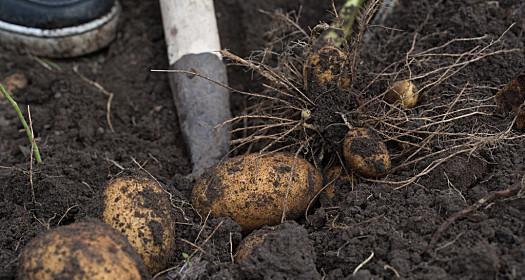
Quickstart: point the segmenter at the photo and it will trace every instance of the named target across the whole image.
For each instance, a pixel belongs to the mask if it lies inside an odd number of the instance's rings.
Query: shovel
[[[226,69],[219,52],[221,48],[213,0],[160,0],[166,42],[170,66],[170,70],[179,70],[168,73],[171,88],[178,115],[180,127],[191,158],[193,176],[199,176],[208,168],[214,165],[228,153],[230,141],[230,127],[226,123],[231,117],[229,98],[229,91],[223,86],[227,84],[227,76]]]

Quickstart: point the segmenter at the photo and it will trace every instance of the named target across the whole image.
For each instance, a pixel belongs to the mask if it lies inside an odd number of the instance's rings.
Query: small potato
[[[321,203],[328,202],[332,206],[334,206],[333,202],[336,194],[336,190],[335,188],[337,182],[343,182],[346,184],[357,184],[356,177],[352,174],[347,174],[343,167],[338,164],[336,164],[327,169],[324,174],[325,181],[324,182],[325,188],[320,197]]]
[[[305,69],[307,72],[306,76],[309,90],[320,91],[336,87],[342,90],[348,90],[351,86],[351,77],[348,60],[348,54],[335,46],[327,45],[321,47],[317,50],[312,51],[307,58],[307,66]]]
[[[164,269],[174,254],[175,238],[175,219],[172,214],[170,200],[168,195],[156,181],[148,178],[125,177],[115,179],[108,184],[105,190],[105,205],[103,213],[103,220],[125,235],[144,261],[150,272],[154,274]]]
[[[386,102],[393,104],[400,102],[404,107],[408,109],[413,108],[417,105],[419,98],[417,87],[416,88],[415,84],[408,80],[399,81],[394,83],[392,87],[387,93],[384,98]]]
[[[385,176],[388,173],[391,166],[390,157],[388,150],[384,142],[372,131],[366,128],[354,128],[349,131],[345,138],[343,150],[346,163],[359,174],[365,177],[373,178]]]
[[[252,253],[254,249],[255,249],[263,243],[268,233],[276,229],[273,227],[268,227],[253,232],[243,239],[238,248],[234,256],[234,259],[236,263],[242,262],[248,258]]]
[[[195,184],[192,195],[192,203],[202,216],[206,216],[210,211],[213,216],[225,216],[230,217],[238,223],[244,231],[249,231],[265,225],[275,225],[280,224],[284,209],[288,219],[295,219],[302,215],[309,203],[322,188],[322,176],[314,167],[305,160],[288,154],[278,153],[269,155],[252,154],[233,158],[219,164],[207,171]]]
[[[315,250],[312,241],[309,239],[307,230],[302,226],[293,221],[288,221],[279,225],[270,227],[266,226],[249,234],[239,245],[234,257],[235,261],[238,265],[240,275],[239,279],[321,279],[321,276],[316,269],[315,262]]]
[[[133,249],[124,236],[116,232],[108,225],[96,222],[81,222],[51,230],[29,242],[25,247],[21,255],[17,278],[21,280],[48,280],[59,279],[90,280],[107,279],[124,280],[147,279],[151,278],[137,253]]]

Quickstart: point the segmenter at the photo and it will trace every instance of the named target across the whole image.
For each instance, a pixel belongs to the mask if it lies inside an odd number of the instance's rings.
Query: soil
[[[168,279],[223,279],[242,278],[244,272],[254,268],[232,263],[234,251],[242,239],[240,227],[228,218],[200,217],[188,204],[192,183],[186,176],[191,170],[180,132],[166,74],[150,73],[148,69],[167,69],[167,62],[158,1],[121,0],[124,12],[117,39],[108,48],[82,58],[50,61],[38,58],[0,44],[0,81],[14,73],[23,73],[29,80],[27,87],[14,93],[14,97],[25,111],[30,108],[32,124],[44,160],[43,164],[30,163],[31,151],[16,115],[5,99],[0,101],[0,279],[15,278],[20,253],[31,239],[47,230],[85,220],[101,218],[103,187],[107,181],[118,176],[137,174],[155,177],[172,195],[173,212],[178,218],[176,229],[178,251],[169,271],[162,275]],[[508,144],[491,147],[479,156],[455,158],[411,186],[395,190],[390,185],[338,180],[332,202],[315,204],[309,216],[298,221],[297,235],[307,235],[288,244],[275,241],[275,248],[266,248],[256,268],[260,279],[294,279],[293,269],[307,263],[301,252],[281,257],[277,249],[290,245],[306,248],[313,245],[313,252],[308,257],[315,262],[315,270],[325,279],[393,279],[397,277],[411,279],[525,279],[525,198],[515,197],[490,204],[454,224],[443,234],[435,248],[426,250],[433,233],[452,214],[472,204],[488,193],[522,183],[525,173],[525,146],[522,139]],[[415,32],[419,33],[418,50],[425,50],[452,39],[488,35],[488,40],[497,38],[514,24],[501,41],[501,48],[515,48],[519,50],[481,60],[452,77],[455,84],[473,83],[486,85],[478,90],[481,97],[494,96],[497,90],[525,70],[525,3],[520,0],[413,1],[400,0],[400,5],[383,24],[389,28],[374,27],[366,46],[361,49],[363,64],[356,82],[363,83],[369,78],[364,73],[378,73],[392,62],[400,59],[411,47]],[[273,1],[216,0],[218,18],[224,47],[241,56],[249,56],[251,51],[267,48],[272,19],[260,10],[294,12],[300,15],[300,25],[307,28],[330,18],[330,1],[305,0]],[[230,85],[241,90],[258,90],[260,81],[243,68],[229,67]],[[511,117],[494,116],[485,120],[488,127],[503,127]],[[243,112],[244,99],[234,94],[232,101],[235,113]],[[345,131],[335,131],[329,136],[336,138]],[[98,83],[106,90],[101,90],[85,79]],[[275,266],[285,273],[274,276]],[[108,96],[112,97],[108,121]],[[382,90],[379,86],[368,90],[378,93]],[[275,260],[268,253],[276,252]]]

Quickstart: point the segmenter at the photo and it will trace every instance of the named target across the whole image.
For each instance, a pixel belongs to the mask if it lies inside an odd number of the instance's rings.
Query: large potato
[[[148,272],[138,255],[123,236],[115,231],[109,226],[102,223],[90,222],[82,222],[54,229],[34,239],[27,244],[21,255],[17,278],[23,280],[51,280],[55,279],[94,280],[102,279],[107,280],[112,279],[119,280],[150,279]]]
[[[364,177],[370,177],[372,178],[384,176],[389,172],[391,165],[389,152],[384,142],[372,131],[366,128],[354,128],[349,131],[345,138],[343,150],[345,159],[348,166]]]
[[[144,178],[124,177],[113,180],[108,184],[105,190],[105,205],[103,213],[103,220],[125,235],[144,261],[149,270],[152,274],[156,273],[165,268],[174,253],[175,237],[175,219],[172,214],[170,200],[168,195],[156,181],[148,178]]]
[[[195,184],[192,195],[193,206],[205,217],[210,211],[213,216],[229,216],[238,223],[245,232],[266,225],[275,225],[280,223],[283,212],[286,208],[286,218],[295,219],[303,214],[308,204],[322,187],[322,177],[318,171],[304,159],[283,153],[278,153],[270,155],[264,155],[254,154],[236,157],[219,164],[205,173]]]

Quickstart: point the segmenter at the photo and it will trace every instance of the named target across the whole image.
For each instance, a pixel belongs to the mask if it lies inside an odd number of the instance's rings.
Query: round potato
[[[392,87],[387,93],[384,98],[387,102],[392,104],[400,102],[404,107],[409,109],[414,108],[417,104],[419,100],[418,90],[414,83],[408,80],[399,81],[394,83]]]
[[[345,138],[343,150],[346,163],[359,174],[363,176],[372,178],[384,176],[388,173],[391,166],[390,157],[388,150],[384,142],[372,131],[366,128],[354,128],[349,131]]]
[[[204,216],[210,213],[215,216],[225,216],[230,217],[238,223],[244,231],[249,231],[265,225],[275,225],[280,223],[284,211],[286,218],[295,219],[302,215],[309,203],[322,188],[322,176],[315,168],[304,159],[283,153],[277,153],[269,155],[252,154],[233,158],[219,164],[207,171],[195,184],[192,195],[193,206]]]
[[[53,229],[29,242],[25,247],[21,255],[17,278],[22,280],[42,280],[65,279],[83,280],[112,279],[132,280],[137,279],[150,279],[150,276],[140,258],[128,242],[125,237],[115,231],[108,225],[96,222],[82,222]]]
[[[234,256],[235,262],[239,263],[243,261],[252,254],[253,250],[254,250],[263,243],[268,233],[275,229],[271,227],[269,228],[264,228],[253,232],[243,239],[239,245],[236,252]]]
[[[168,195],[156,181],[146,178],[125,177],[113,180],[108,184],[105,190],[103,220],[125,235],[144,261],[150,272],[154,274],[165,268],[174,253],[175,239],[175,219],[172,214],[170,200]]]

